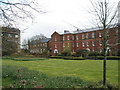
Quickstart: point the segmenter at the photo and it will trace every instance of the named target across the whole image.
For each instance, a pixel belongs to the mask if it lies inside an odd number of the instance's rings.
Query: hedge
[[[69,60],[86,60],[82,57],[65,57],[62,59]]]
[[[99,60],[103,60],[104,58],[104,56],[90,56],[86,58],[88,59],[92,59]],[[120,56],[107,56],[107,60],[120,60]]]

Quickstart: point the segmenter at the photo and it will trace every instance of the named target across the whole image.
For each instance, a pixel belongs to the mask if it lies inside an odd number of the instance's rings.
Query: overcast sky
[[[31,23],[28,22],[26,23],[23,22],[23,26],[19,29],[27,28],[25,26],[29,27],[23,32],[23,30],[21,34],[21,39],[27,39],[35,35],[43,34],[47,37],[50,38],[52,33],[56,31],[59,33],[63,33],[65,29],[66,30],[72,31],[71,32],[76,30],[77,29],[67,23],[73,24],[81,29],[92,27],[93,27],[90,20],[90,16],[87,10],[90,8],[90,4],[89,0],[38,0],[40,5],[41,5],[41,8],[44,8],[42,9],[48,12],[44,14],[36,14],[35,17],[35,22],[31,24]],[[111,0],[109,1],[117,2],[120,0]],[[91,0],[93,1],[95,0]]]

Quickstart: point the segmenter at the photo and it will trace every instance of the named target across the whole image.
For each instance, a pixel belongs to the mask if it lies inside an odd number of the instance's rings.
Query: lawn
[[[47,60],[43,59],[45,60],[26,61],[22,61],[8,60],[4,60],[2,61],[2,65],[11,66],[20,67],[24,67],[28,69],[29,70],[40,72],[44,73],[50,77],[63,76],[73,77],[77,77],[85,81],[90,82],[97,82],[102,80],[103,61],[101,60],[71,60],[55,59],[45,59]],[[118,60],[107,60],[107,81],[113,85],[118,85]],[[10,82],[10,80],[8,77],[8,81]],[[3,81],[7,82],[7,81],[3,79]]]

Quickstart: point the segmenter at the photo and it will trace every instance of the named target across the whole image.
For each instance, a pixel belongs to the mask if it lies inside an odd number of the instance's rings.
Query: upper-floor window
[[[102,37],[102,35],[100,31],[99,33],[99,37]]]
[[[74,36],[72,36],[72,40],[74,40]]]
[[[16,35],[15,34],[15,38],[18,38],[20,36]]]
[[[70,40],[69,34],[67,37],[67,40]]]
[[[92,38],[95,38],[95,33],[93,31],[92,36]]]
[[[88,38],[88,33],[86,33],[86,38]]]
[[[95,46],[95,44],[93,40],[92,42],[92,46]]]
[[[55,36],[55,41],[57,41],[57,38]]]
[[[78,40],[78,35],[76,35],[76,40]]]
[[[8,37],[12,37],[12,35],[10,34],[8,34]]]
[[[83,33],[82,35],[82,39],[84,39],[85,38]]]
[[[85,43],[83,42],[82,41],[82,46],[85,47]]]
[[[63,35],[63,40],[64,42],[65,38]]]

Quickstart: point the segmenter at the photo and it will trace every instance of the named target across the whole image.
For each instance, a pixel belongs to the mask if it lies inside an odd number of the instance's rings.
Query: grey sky
[[[50,37],[53,32],[56,31],[60,33],[61,33],[65,30],[74,31],[77,29],[73,27],[66,23],[65,22],[71,23],[72,24],[82,29],[83,28],[88,28],[93,26],[90,21],[91,19],[89,14],[87,10],[89,9],[90,5],[90,4],[89,0],[38,0],[39,2],[39,3],[43,9],[47,11],[47,13],[43,14],[35,14],[36,20],[35,18],[35,23],[32,23],[32,24],[28,22],[28,23],[25,22],[20,29],[22,29],[26,27],[24,26],[28,26],[28,29],[25,30],[24,33],[22,31],[21,36],[22,40],[25,39],[27,39],[35,35],[43,34],[48,37]],[[120,0],[109,0],[113,2],[117,2]],[[91,0],[93,1],[95,0]]]

